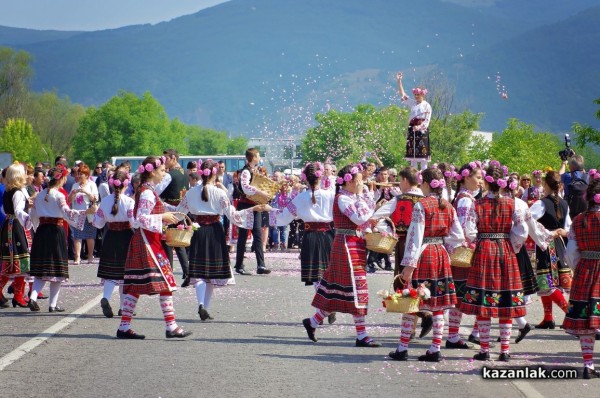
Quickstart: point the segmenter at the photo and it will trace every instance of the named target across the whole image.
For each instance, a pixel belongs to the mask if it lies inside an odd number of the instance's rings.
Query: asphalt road
[[[350,315],[340,314],[335,325],[325,325],[317,331],[318,343],[307,340],[301,320],[314,312],[310,304],[315,290],[300,283],[298,253],[266,253],[267,265],[274,270],[271,275],[236,276],[237,285],[217,290],[210,309],[214,320],[203,322],[198,318],[195,291],[191,288],[178,290],[174,295],[177,322],[194,333],[185,340],[166,340],[164,333],[164,324],[157,297],[142,296],[132,326],[137,332],[147,335],[144,341],[127,341],[114,338],[120,318],[104,319],[99,304],[102,289],[95,275],[97,264],[71,266],[71,280],[63,287],[59,304],[68,310],[64,313],[47,313],[47,300],[40,300],[41,313],[32,313],[27,309],[0,309],[0,397],[192,397],[301,397],[350,396],[399,397],[444,396],[492,397],[598,396],[600,380],[482,380],[481,363],[470,360],[476,350],[442,350],[445,359],[439,363],[422,363],[415,360],[429,347],[431,337],[411,342],[409,362],[394,362],[386,354],[395,348],[399,334],[399,314],[386,314],[375,294],[378,290],[390,287],[391,273],[380,271],[368,277],[371,300],[367,324],[369,334],[384,345],[380,348],[356,348],[354,324]],[[554,330],[534,330],[519,344],[511,344],[513,359],[509,365],[567,367],[581,370],[582,364],[578,341],[558,328]],[[529,308],[528,320],[533,324],[542,319],[541,301],[536,296]],[[462,336],[468,335],[474,318],[466,316]],[[253,255],[248,253],[246,270],[255,271]],[[557,324],[562,322],[563,315],[555,308]],[[487,366],[502,367],[505,363],[490,361]],[[114,309],[119,305],[116,293],[111,300]],[[498,336],[497,323],[493,323],[492,335]],[[497,359],[498,346],[492,349],[492,359]],[[176,275],[180,281],[180,270],[176,267]]]

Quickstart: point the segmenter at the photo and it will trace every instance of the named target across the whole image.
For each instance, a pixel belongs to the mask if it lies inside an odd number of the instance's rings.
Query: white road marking
[[[59,321],[38,335],[20,346],[0,359],[0,372],[15,362],[34,349],[42,343],[50,338],[72,323],[82,315],[86,313],[91,309],[99,304],[99,302],[103,295],[100,294],[72,313],[68,314]]]

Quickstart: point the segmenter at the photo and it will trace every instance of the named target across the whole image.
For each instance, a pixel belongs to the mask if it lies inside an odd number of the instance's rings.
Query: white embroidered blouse
[[[312,204],[312,190],[307,190],[302,192],[295,196],[291,202],[283,209],[272,209],[269,213],[270,226],[284,226],[296,219],[301,219],[306,222],[331,222],[333,219],[333,205],[335,197],[335,191],[327,189],[316,189],[314,192],[316,204]]]
[[[251,230],[254,222],[254,212],[250,209],[237,211],[230,202],[226,191],[211,184],[208,184],[207,189],[208,202],[203,201],[201,195],[202,195],[203,185],[198,185],[193,187],[187,191],[183,199],[177,208],[177,212],[190,213],[196,215],[225,215],[234,224],[239,227]]]
[[[111,214],[112,209],[114,202],[114,194],[110,194],[103,199],[94,217],[92,224],[97,228],[103,228],[107,222],[129,222],[133,226],[135,223],[133,212],[135,204],[135,200],[121,193],[117,204],[118,210],[116,215]]]
[[[39,225],[39,220],[41,217],[62,218],[67,221],[70,225],[79,230],[83,230],[84,225],[86,218],[85,210],[80,210],[70,209],[66,201],[65,196],[56,189],[51,189],[49,192],[47,187],[36,196],[33,206],[30,213],[34,229],[35,231]],[[49,199],[46,201],[46,196]]]

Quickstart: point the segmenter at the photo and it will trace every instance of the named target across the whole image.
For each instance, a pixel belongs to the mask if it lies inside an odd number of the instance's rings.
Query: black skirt
[[[29,272],[30,264],[29,251],[27,237],[24,228],[14,216],[8,215],[2,226],[0,232],[0,237],[1,265],[0,270],[5,276],[25,274]],[[12,257],[9,245],[12,245]]]
[[[216,222],[208,225],[202,225],[194,233],[191,240],[189,259],[189,277],[203,279],[230,279],[232,276],[230,264],[229,248],[226,244],[224,228],[220,222]]]
[[[305,231],[302,241],[300,257],[301,263],[301,281],[307,285],[311,285],[315,282],[319,282],[324,272],[329,265],[330,255],[333,240],[335,232],[332,229],[327,231]]]
[[[539,289],[537,282],[536,274],[532,266],[528,252],[524,245],[517,254],[517,259],[520,272],[521,280],[523,287],[523,291],[524,295],[530,295],[536,293]]]
[[[64,227],[53,224],[41,224],[38,228],[33,239],[30,260],[30,275],[39,278],[69,278],[67,242]]]
[[[429,140],[429,130],[422,131],[418,130],[414,130],[412,126],[408,127],[408,132],[406,142],[406,158],[415,159],[415,158],[428,159],[431,155],[430,145]]]
[[[108,229],[103,241],[103,249],[101,253],[97,275],[99,278],[111,280],[123,280],[126,260],[130,242],[133,235],[133,229],[119,230],[112,230]]]

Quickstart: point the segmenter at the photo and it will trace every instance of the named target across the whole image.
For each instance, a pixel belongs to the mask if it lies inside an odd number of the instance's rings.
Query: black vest
[[[554,201],[550,197],[546,197],[542,199],[545,207],[545,214],[538,221],[547,229],[552,231],[560,228],[564,228],[565,224],[565,218],[569,211],[567,202],[563,199],[559,198],[558,208],[560,208],[562,214],[561,218],[558,218],[556,212],[554,205]]]
[[[8,215],[14,215],[15,211],[13,203],[13,197],[17,191],[21,190],[17,188],[14,188],[10,190],[5,192],[2,199],[3,199],[3,205],[4,213]],[[25,202],[25,212],[28,212],[29,206],[29,204],[27,200]]]
[[[248,196],[244,193],[242,186],[241,177],[241,175],[244,170],[248,170],[250,173],[250,182],[252,181],[253,177],[252,171],[251,170],[247,163],[240,171],[238,181],[237,188],[239,192],[240,198],[240,199],[244,199]]]
[[[186,178],[181,169],[177,168],[169,171],[169,175],[171,176],[171,181],[170,183],[161,194],[160,198],[166,201],[176,201],[180,200],[180,192],[185,188],[187,183]]]

